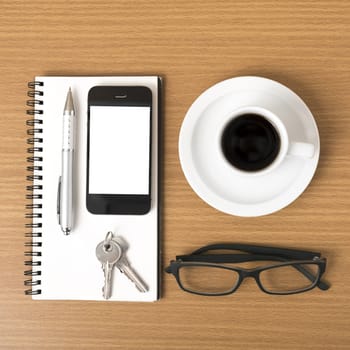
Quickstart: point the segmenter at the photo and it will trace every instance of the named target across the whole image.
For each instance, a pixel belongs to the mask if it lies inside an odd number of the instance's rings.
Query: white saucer
[[[179,140],[179,153],[181,165],[186,178],[193,190],[206,202],[213,207],[223,212],[234,215],[248,217],[266,215],[279,210],[290,204],[303,192],[310,182],[316,170],[319,158],[320,144],[317,126],[311,112],[302,100],[292,91],[283,85],[272,80],[259,77],[248,76],[229,79],[212,86],[198,97],[187,112],[181,128]],[[217,154],[216,135],[220,133],[220,129],[232,112],[240,108],[253,105],[259,106],[280,114],[282,109],[284,116],[293,123],[291,133],[295,133],[294,137],[313,144],[315,148],[315,152],[312,158],[306,158],[288,155],[275,169],[265,175],[255,176],[246,176],[238,175]]]

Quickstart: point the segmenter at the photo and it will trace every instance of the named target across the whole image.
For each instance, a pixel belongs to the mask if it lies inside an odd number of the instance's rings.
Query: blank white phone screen
[[[112,106],[90,106],[90,131],[89,154],[89,194],[138,194],[145,195],[149,194],[150,138],[150,107]]]

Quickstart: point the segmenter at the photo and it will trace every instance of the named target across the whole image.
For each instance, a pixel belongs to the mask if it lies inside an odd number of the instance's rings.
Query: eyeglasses
[[[180,288],[187,292],[201,295],[212,296],[227,295],[235,292],[245,278],[250,277],[254,278],[257,284],[262,291],[269,294],[286,295],[304,292],[317,287],[322,290],[326,290],[331,286],[320,280],[326,268],[326,259],[321,257],[320,253],[279,248],[241,244],[216,244],[203,247],[187,255],[176,256],[176,260],[171,261],[165,271],[174,275]],[[266,266],[251,268],[246,268],[227,266],[227,264],[244,263],[254,261],[270,261],[275,262]],[[245,253],[214,254],[219,250],[241,251]]]

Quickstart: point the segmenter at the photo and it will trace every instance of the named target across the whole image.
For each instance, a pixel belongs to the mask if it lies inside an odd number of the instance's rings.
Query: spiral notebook
[[[158,163],[159,145],[159,104],[160,78],[156,76],[96,77],[59,77],[39,76],[29,84],[27,113],[31,117],[27,120],[28,132],[28,176],[26,216],[30,222],[26,226],[27,247],[25,264],[27,268],[25,284],[28,288],[24,293],[38,300],[103,300],[102,289],[104,282],[104,274],[95,254],[97,244],[104,239],[109,230],[126,242],[128,248],[126,254],[131,265],[148,287],[148,292],[140,293],[124,274],[115,268],[113,273],[111,301],[142,301],[147,302],[159,299],[159,192]],[[87,97],[89,89],[99,85],[122,86],[145,86],[152,90],[151,189],[151,209],[146,215],[94,215],[87,211],[85,202],[86,188],[87,114]],[[73,94],[76,113],[76,146],[74,162],[74,229],[68,237],[63,234],[57,220],[57,184],[61,169],[62,129],[62,114],[69,86]]]

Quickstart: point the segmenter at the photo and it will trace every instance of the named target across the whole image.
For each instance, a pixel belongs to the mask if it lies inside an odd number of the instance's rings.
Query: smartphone
[[[96,214],[141,215],[148,213],[151,207],[151,197],[152,113],[152,92],[148,87],[140,86],[95,86],[88,92],[87,161],[87,176],[86,205],[89,212]]]

